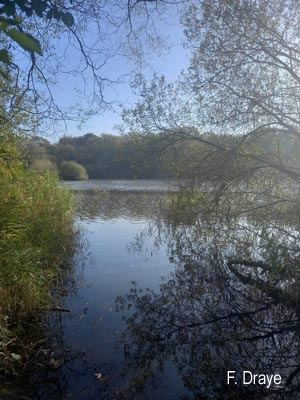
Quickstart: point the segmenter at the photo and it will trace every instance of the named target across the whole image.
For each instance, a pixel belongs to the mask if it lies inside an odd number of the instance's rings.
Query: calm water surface
[[[27,397],[37,399],[112,399],[116,400],[139,399],[206,399],[213,400],[252,399],[289,400],[300,399],[300,227],[297,221],[285,223],[281,220],[252,218],[244,216],[235,219],[217,214],[193,214],[179,205],[175,215],[167,211],[165,197],[179,188],[177,182],[161,181],[87,181],[65,183],[75,191],[78,207],[77,220],[82,232],[82,247],[75,255],[72,264],[73,270],[65,284],[74,289],[66,294],[63,305],[69,312],[58,312],[51,316],[50,323],[55,334],[51,351],[45,353],[50,368],[46,369],[42,380],[30,381],[36,392]],[[243,370],[258,374],[279,374],[283,377],[281,386],[244,385],[241,378]],[[227,385],[227,370],[237,371],[236,384]]]
[[[156,247],[151,243],[143,246],[143,251],[135,252],[131,246],[138,235],[145,230],[156,216],[166,193],[177,190],[178,183],[170,181],[120,181],[98,180],[97,181],[69,182],[65,184],[75,191],[79,208],[77,217],[83,233],[83,241],[85,245],[83,261],[81,252],[78,260],[74,260],[81,276],[79,287],[74,295],[68,296],[64,306],[72,311],[69,316],[64,314],[62,323],[64,347],[71,348],[74,353],[78,353],[79,359],[66,364],[61,370],[60,384],[62,398],[83,399],[106,398],[106,381],[113,386],[120,380],[119,374],[122,367],[123,349],[117,344],[125,327],[121,312],[116,312],[115,297],[128,294],[133,281],[141,283],[143,287],[158,289],[162,277],[174,269],[164,246]],[[141,398],[156,398],[173,399],[184,393],[182,382],[171,365],[167,365],[165,373],[159,376],[155,385],[143,394]],[[112,388],[109,396],[114,397]],[[103,376],[98,380],[96,374]]]

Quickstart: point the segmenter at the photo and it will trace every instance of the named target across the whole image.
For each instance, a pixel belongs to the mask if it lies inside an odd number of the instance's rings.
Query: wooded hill
[[[246,170],[248,174],[252,164],[259,170],[259,159],[275,162],[276,154],[280,154],[280,161],[285,165],[290,165],[295,169],[299,163],[300,141],[290,137],[273,133],[265,134],[255,138],[251,138],[251,142],[242,136],[224,135],[218,135],[210,133],[196,135],[193,140],[187,139],[178,141],[170,140],[166,134],[150,138],[138,135],[130,135],[116,136],[109,134],[96,135],[91,132],[79,137],[64,136],[56,143],[52,144],[47,140],[40,137],[34,136],[26,140],[23,145],[29,167],[38,171],[51,170],[58,170],[61,176],[66,162],[76,162],[85,168],[90,179],[150,179],[188,177],[199,178],[203,180],[220,180],[225,173],[229,177],[232,173],[241,174]],[[242,152],[246,149],[253,156],[248,161],[245,157],[237,158],[231,153]],[[265,163],[261,163],[261,169],[266,168]],[[216,147],[212,146],[212,142]]]

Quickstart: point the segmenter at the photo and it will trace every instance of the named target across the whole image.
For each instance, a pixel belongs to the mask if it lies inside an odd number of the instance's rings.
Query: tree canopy
[[[111,98],[106,96],[106,90],[123,80],[113,74],[108,65],[121,57],[141,60],[146,53],[145,49],[156,49],[163,38],[155,29],[156,21],[164,16],[161,11],[173,2],[161,0],[154,3],[148,0],[138,2],[118,0],[114,2],[67,0],[59,1],[42,0],[38,1],[0,0],[0,76],[5,80],[12,76],[16,89],[10,94],[9,103],[10,111],[20,108],[19,97],[26,94],[30,99],[30,106],[27,104],[26,111],[40,123],[55,126],[55,122],[71,120],[82,121],[95,113],[111,108]],[[76,77],[76,87],[68,86],[68,90],[75,91],[77,100],[67,106],[57,98],[54,88],[57,83],[65,83],[65,75]]]
[[[208,150],[199,158],[198,167],[199,178],[205,180],[213,173],[219,176],[224,181],[220,190],[242,181],[257,187],[258,180],[262,185],[258,191],[265,193],[264,181],[268,179],[273,181],[273,187],[284,179],[299,183],[300,173],[297,151],[297,143],[300,133],[299,127],[300,73],[300,42],[298,33],[300,25],[300,10],[298,1],[238,0],[234,1],[212,0],[205,0],[200,2],[190,1],[183,11],[182,21],[186,38],[185,45],[191,52],[189,69],[181,75],[175,83],[169,83],[164,76],[154,75],[152,81],[148,82],[142,75],[138,75],[132,85],[138,98],[134,106],[123,110],[123,121],[133,134],[159,138],[162,149],[173,144],[188,141],[196,141],[208,146]],[[211,131],[219,135],[218,141],[212,140]],[[271,147],[267,145],[261,145],[263,141],[273,143]],[[214,166],[208,160],[218,160]],[[228,135],[232,135],[232,141],[227,140]]]

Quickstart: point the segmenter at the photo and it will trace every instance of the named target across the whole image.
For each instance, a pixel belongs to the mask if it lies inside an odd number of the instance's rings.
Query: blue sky
[[[140,67],[129,59],[122,56],[113,58],[103,70],[104,74],[113,79],[130,72],[143,73],[150,80],[154,71],[165,75],[168,81],[172,81],[176,79],[181,70],[187,67],[188,63],[188,56],[182,45],[183,37],[182,29],[178,21],[178,17],[173,15],[173,18],[168,20],[168,23],[158,22],[157,28],[163,35],[168,37],[167,43],[169,49],[163,49],[160,54],[156,54],[146,55],[147,59],[147,66]],[[64,134],[75,136],[81,135],[88,132],[92,132],[96,134],[106,133],[119,134],[117,127],[121,122],[117,104],[129,106],[134,104],[135,98],[131,90],[128,76],[122,84],[117,84],[112,88],[107,89],[104,93],[107,100],[115,103],[114,111],[108,111],[94,115],[90,118],[79,128],[77,122],[71,121],[67,123],[67,130]],[[79,79],[68,74],[58,76],[58,85],[53,89],[53,93],[58,104],[64,106],[68,107],[77,100],[76,89],[83,90],[83,82]],[[70,51],[67,56],[72,58],[73,66],[76,61],[77,53]],[[92,90],[92,79],[84,88],[87,94]],[[79,100],[86,107],[84,97]],[[52,139],[56,140],[58,135]]]

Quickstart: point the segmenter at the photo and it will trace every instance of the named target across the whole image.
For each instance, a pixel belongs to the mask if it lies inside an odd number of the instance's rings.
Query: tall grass
[[[14,136],[0,133],[0,375],[15,372],[16,365],[23,363],[28,355],[28,348],[24,343],[24,327],[42,310],[49,308],[51,304],[51,291],[54,280],[59,275],[59,268],[67,254],[72,242],[73,200],[69,191],[59,187],[57,175],[47,173],[43,174],[27,169],[22,160],[22,156]]]

